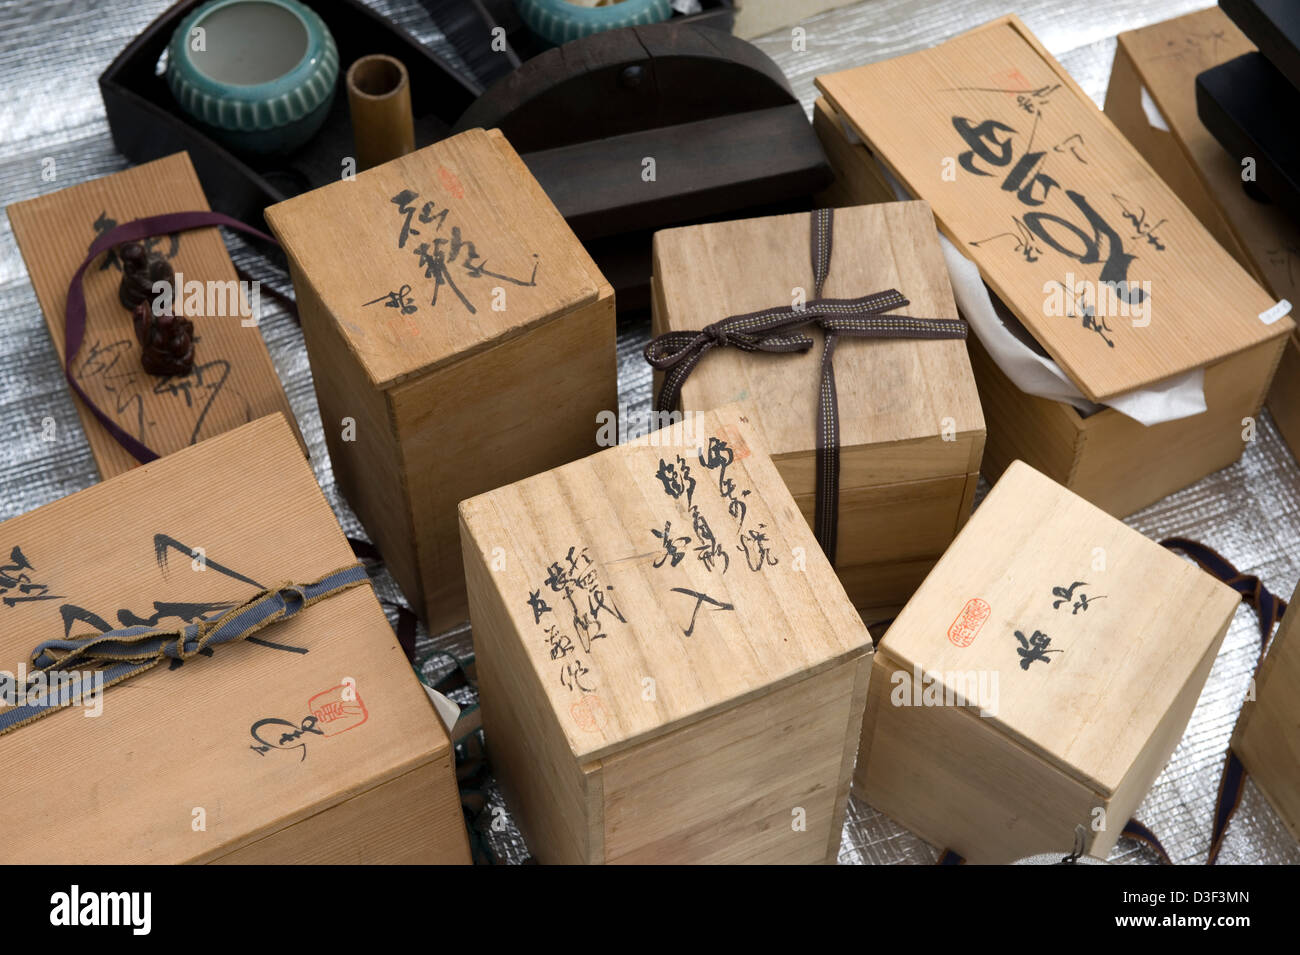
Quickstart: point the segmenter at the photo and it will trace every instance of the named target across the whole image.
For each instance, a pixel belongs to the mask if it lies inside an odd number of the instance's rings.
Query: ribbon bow
[[[76,667],[96,671],[51,683],[40,697],[0,711],[0,736],[72,703],[95,691],[121,682],[153,668],[167,659],[186,660],[213,646],[245,640],[263,628],[291,618],[314,603],[368,582],[364,565],[357,563],[332,572],[312,583],[301,585],[289,583],[261,591],[223,614],[173,629],[134,626],[97,634],[45,641],[36,647],[31,656],[32,665],[39,673],[61,673]]]
[[[817,209],[811,214],[810,253],[815,285],[814,297],[806,302],[726,317],[698,331],[672,331],[655,337],[643,352],[648,363],[665,373],[655,410],[668,413],[676,409],[684,382],[706,354],[715,347],[735,347],[747,352],[806,352],[816,344],[814,338],[799,331],[803,326],[817,325],[824,333],[816,430],[816,510],[813,531],[828,559],[834,564],[838,518],[839,450],[839,421],[833,359],[838,336],[903,339],[965,339],[968,327],[962,319],[918,318],[894,314],[888,310],[909,306],[909,300],[893,289],[848,299],[821,298],[832,255],[833,209]]]

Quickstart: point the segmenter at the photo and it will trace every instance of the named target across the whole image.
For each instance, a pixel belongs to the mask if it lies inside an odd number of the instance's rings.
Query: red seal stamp
[[[725,424],[718,427],[719,438],[727,443],[734,453],[734,460],[742,460],[749,457],[752,452],[737,428]],[[749,419],[741,419],[746,421]]]
[[[308,709],[316,721],[316,726],[324,736],[338,735],[362,724],[368,719],[368,713],[354,683],[349,682],[317,694],[309,700]]]
[[[948,640],[957,647],[969,647],[992,612],[987,602],[979,598],[970,598],[948,630]]]
[[[465,191],[457,175],[453,172],[445,167],[439,167],[438,173],[443,189],[457,199],[461,199],[465,198]]]
[[[575,724],[581,729],[587,732],[595,732],[604,727],[608,721],[608,717],[599,697],[594,694],[584,694],[581,699],[571,705],[570,711]]]
[[[1029,92],[1031,88],[1030,81],[1016,68],[1012,67],[989,74],[991,84],[1000,91],[1013,94],[1023,92]]]

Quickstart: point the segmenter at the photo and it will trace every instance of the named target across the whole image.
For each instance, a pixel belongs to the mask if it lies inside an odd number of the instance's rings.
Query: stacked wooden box
[[[1027,395],[1013,384],[972,334],[971,356],[988,431],[983,470],[992,480],[1016,459],[1024,460],[1116,515],[1128,514],[1239,458],[1295,323],[1274,309],[1274,300],[1213,238],[1018,19],[1009,16],[920,52],[818,78],[824,97],[817,126],[842,180],[836,189],[860,202],[881,198],[885,169],[909,195],[929,200],[941,231],[976,265],[989,290],[1006,305],[1026,336],[1061,368],[1085,399],[1099,403],[1139,390],[1163,388],[1179,376],[1203,369],[1206,412],[1146,426],[1110,407],[1085,415],[1066,402]]]
[[[840,336],[834,358],[841,432],[838,546],[834,565],[846,591],[868,623],[891,617],[906,601],[970,514],[984,443],[984,423],[964,340],[869,339]],[[814,296],[808,214],[793,214],[664,230],[654,237],[653,334],[700,329],[723,318],[791,303],[792,295]],[[739,399],[753,402],[754,419],[785,483],[810,523],[814,517],[817,415],[824,334],[816,327],[804,326],[815,345],[803,354],[760,354],[724,347],[704,358],[683,385],[680,405],[687,412],[711,409]],[[923,201],[838,209],[833,219],[831,263],[822,297],[845,300],[895,288],[910,302],[891,313],[928,318],[958,317],[929,206]],[[664,376],[656,374],[656,394]]]
[[[613,293],[567,225],[499,131],[471,130],[360,174],[273,206],[265,214],[288,254],[335,477],[409,600],[433,630],[447,629],[467,616],[455,507],[460,500],[595,451],[597,415],[617,407]]]

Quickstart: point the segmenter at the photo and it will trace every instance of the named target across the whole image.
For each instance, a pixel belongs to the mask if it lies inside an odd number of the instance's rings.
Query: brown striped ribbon
[[[816,341],[800,331],[804,326],[817,325],[824,333],[816,430],[816,509],[813,532],[831,563],[835,560],[839,491],[839,422],[833,360],[836,343],[841,335],[866,338],[965,339],[968,325],[960,318],[919,318],[889,313],[890,309],[906,307],[910,302],[893,288],[851,299],[821,298],[832,255],[833,209],[818,209],[811,212],[810,255],[815,287],[813,298],[805,302],[726,317],[698,331],[673,331],[655,337],[645,348],[645,359],[655,368],[666,372],[655,408],[662,413],[675,411],[684,382],[709,349],[730,346],[753,352],[807,352]]]

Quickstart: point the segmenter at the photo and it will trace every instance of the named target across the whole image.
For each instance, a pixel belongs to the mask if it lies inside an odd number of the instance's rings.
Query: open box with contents
[[[175,31],[206,0],[181,0],[158,17],[118,55],[98,80],[115,146],[132,161],[140,164],[181,150],[188,152],[213,208],[247,222],[258,223],[265,207],[343,177],[347,157],[357,157],[342,78],[355,59],[372,54],[386,54],[399,60],[408,72],[417,147],[443,138],[482,90],[474,80],[466,78],[392,22],[357,0],[312,0],[310,6],[324,22],[338,47],[339,77],[332,104],[322,127],[303,145],[284,155],[254,156],[233,152],[202,129],[178,104],[169,86],[161,61]]]
[[[972,323],[971,356],[988,430],[983,472],[992,479],[1020,458],[1116,515],[1128,514],[1240,458],[1294,324],[1268,293],[1219,244],[1018,19],[1008,16],[920,52],[820,77],[817,127],[838,174],[837,193],[856,202],[891,198],[897,189],[930,202],[939,228],[955,249],[949,268],[976,276],[959,283],[958,303]],[[993,352],[1016,354],[1022,370],[1016,380]],[[1048,381],[1039,394],[1023,390],[1021,380]]]

